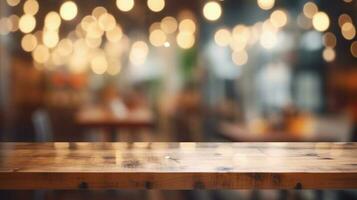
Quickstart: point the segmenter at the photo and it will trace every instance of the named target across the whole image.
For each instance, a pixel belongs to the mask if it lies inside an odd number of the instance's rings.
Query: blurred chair
[[[35,141],[38,142],[48,142],[53,141],[53,134],[49,115],[47,111],[43,109],[38,109],[33,113],[32,118],[33,123],[35,130]]]

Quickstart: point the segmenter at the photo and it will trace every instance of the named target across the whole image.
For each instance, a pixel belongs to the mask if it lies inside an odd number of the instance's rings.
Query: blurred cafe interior
[[[357,12],[357,0],[348,0],[170,0],[0,0],[0,142],[224,142],[351,142],[357,140],[357,39],[356,34]],[[237,191],[183,192],[167,191],[159,194],[145,194],[130,191],[107,193],[95,192],[90,195],[79,192],[46,192],[46,199],[112,199],[141,199],[156,195],[155,198],[195,199],[281,199],[281,191]],[[317,193],[310,191],[286,193],[286,199],[324,199],[357,198],[354,191]],[[31,190],[22,193],[0,192],[5,198],[32,199]]]

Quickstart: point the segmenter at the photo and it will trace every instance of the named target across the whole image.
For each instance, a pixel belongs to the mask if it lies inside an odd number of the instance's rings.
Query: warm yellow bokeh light
[[[87,31],[89,27],[92,23],[96,23],[96,18],[90,15],[85,16],[83,19],[82,19],[80,24],[82,29],[86,31]]]
[[[73,42],[69,39],[65,39],[61,40],[58,44],[57,49],[58,54],[62,56],[66,56],[70,55],[73,51]]]
[[[220,30],[216,31],[215,36],[214,34],[215,43],[220,46],[224,47],[229,45],[232,39],[231,32],[227,29],[218,29]]]
[[[38,45],[32,53],[33,59],[38,63],[42,63],[40,64],[47,62],[49,59],[50,58],[50,54],[49,50],[46,46],[42,45]]]
[[[162,30],[158,29],[155,30],[150,33],[149,39],[151,44],[156,47],[163,46],[167,39],[166,35]]]
[[[165,5],[165,0],[147,0],[147,5],[150,10],[154,12],[159,12],[164,9]]]
[[[354,39],[355,35],[356,35],[356,31],[355,27],[352,23],[348,22],[347,22],[342,25],[341,30],[342,34],[345,39],[350,40]]]
[[[102,35],[104,34],[104,31],[100,28],[98,23],[94,22],[95,23],[90,23],[88,26],[86,33],[86,37],[94,38],[98,38],[103,36]]]
[[[249,40],[250,36],[250,31],[248,27],[244,25],[239,24],[234,27],[232,33],[232,37],[233,39],[231,44],[230,44],[232,49],[235,50],[243,50],[246,46]]]
[[[39,8],[39,3],[35,0],[28,0],[24,3],[23,8],[23,10],[25,14],[34,15],[38,12]]]
[[[107,13],[107,9],[101,6],[97,6],[99,7],[95,7],[92,11],[92,16],[96,18],[97,19],[99,19],[102,15]]]
[[[123,35],[123,34],[122,30],[120,26],[116,26],[115,28],[111,30],[106,32],[106,37],[108,41],[113,42],[118,42],[122,39]]]
[[[74,19],[77,16],[78,10],[76,3],[72,1],[67,1],[63,3],[60,8],[60,14],[63,19],[67,21]]]
[[[274,4],[275,4],[275,0],[257,0],[258,5],[261,9],[266,10],[271,10],[269,9],[273,8]]]
[[[37,40],[37,38],[32,34],[28,34],[24,35],[24,36],[21,41],[21,46],[24,51],[29,52],[33,51],[36,47],[38,43]]]
[[[330,21],[328,15],[324,12],[317,12],[313,17],[312,23],[314,28],[318,31],[322,32],[328,29],[330,24]]]
[[[332,48],[328,48],[330,47],[326,48],[323,50],[323,59],[327,62],[333,62],[331,61],[335,60],[336,54],[335,55],[335,50]]]
[[[270,49],[274,48],[277,42],[277,36],[275,32],[269,31],[264,31],[261,36],[260,39],[260,43],[262,47],[266,49]]]
[[[115,28],[116,26],[116,20],[113,15],[112,15],[108,13],[104,13],[106,14],[101,15],[98,20],[99,27],[103,30],[105,31],[109,31]]]
[[[270,16],[270,21],[273,26],[277,28],[280,28],[286,25],[288,21],[288,17],[285,11],[281,10],[275,10]]]
[[[323,42],[326,48],[327,47],[334,48],[336,45],[336,39],[335,35],[331,32],[328,32],[324,34],[323,37]]]
[[[177,20],[173,17],[168,16],[168,17],[163,18],[161,21],[160,26],[163,31],[168,34],[174,33],[177,29],[178,25]]]
[[[122,12],[127,12],[131,10],[134,6],[135,2],[134,4],[134,0],[117,0],[116,3],[117,6],[119,10],[124,11]]]
[[[354,41],[351,45],[350,50],[353,57],[357,58],[357,41]]]
[[[186,19],[182,20],[179,24],[179,31],[183,33],[188,33],[193,34],[196,30],[196,26],[195,22],[191,19]]]
[[[44,31],[42,36],[42,40],[44,45],[49,48],[53,48],[58,44],[59,40],[59,35],[57,31],[49,30],[45,31]]]
[[[86,37],[85,40],[86,45],[89,47],[94,49],[100,47],[100,46],[102,42],[102,37],[94,38]]]
[[[339,26],[342,27],[344,23],[350,22],[351,24],[352,22],[352,21],[351,17],[347,14],[343,13],[345,14],[341,14],[338,19]]]
[[[22,31],[24,33],[29,33],[33,31],[35,29],[36,25],[36,19],[31,15],[26,14],[22,16],[19,21],[19,27],[20,31]]]
[[[143,41],[137,41],[133,43],[130,51],[129,58],[130,62],[134,65],[141,65],[145,63],[147,56],[149,52],[149,48],[147,44]]]
[[[219,19],[222,13],[222,9],[219,3],[218,3],[214,1],[210,1],[205,4],[203,8],[203,14],[206,19],[210,21],[215,21]]]
[[[176,41],[179,47],[183,49],[189,49],[193,47],[195,43],[195,38],[193,34],[187,33],[183,33],[181,32],[177,35],[176,40]]]
[[[52,11],[48,13],[45,18],[44,24],[47,29],[51,30],[55,30],[59,29],[59,28],[61,24],[61,19],[58,13],[54,11]]]
[[[243,51],[234,51],[232,54],[232,60],[236,65],[240,66],[246,64],[248,61],[248,55],[246,51],[242,50]]]
[[[108,67],[108,63],[106,57],[104,55],[100,54],[98,55],[97,55],[92,59],[90,63],[92,71],[96,74],[100,75],[105,73],[106,72]]]
[[[303,10],[303,12],[306,17],[312,19],[314,15],[318,12],[318,8],[316,4],[313,2],[308,2],[304,5]]]
[[[20,0],[6,0],[6,1],[8,5],[13,7],[18,5],[20,2]]]

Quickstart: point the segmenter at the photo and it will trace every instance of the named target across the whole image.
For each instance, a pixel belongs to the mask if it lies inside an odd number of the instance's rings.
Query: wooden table
[[[124,189],[326,189],[357,188],[357,143],[0,143],[0,189],[111,189],[115,188]]]

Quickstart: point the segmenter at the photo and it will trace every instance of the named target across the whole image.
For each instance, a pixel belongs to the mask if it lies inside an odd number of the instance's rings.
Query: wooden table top
[[[0,189],[109,189],[113,188],[128,189],[284,189],[296,189],[357,188],[357,143],[0,143]]]

